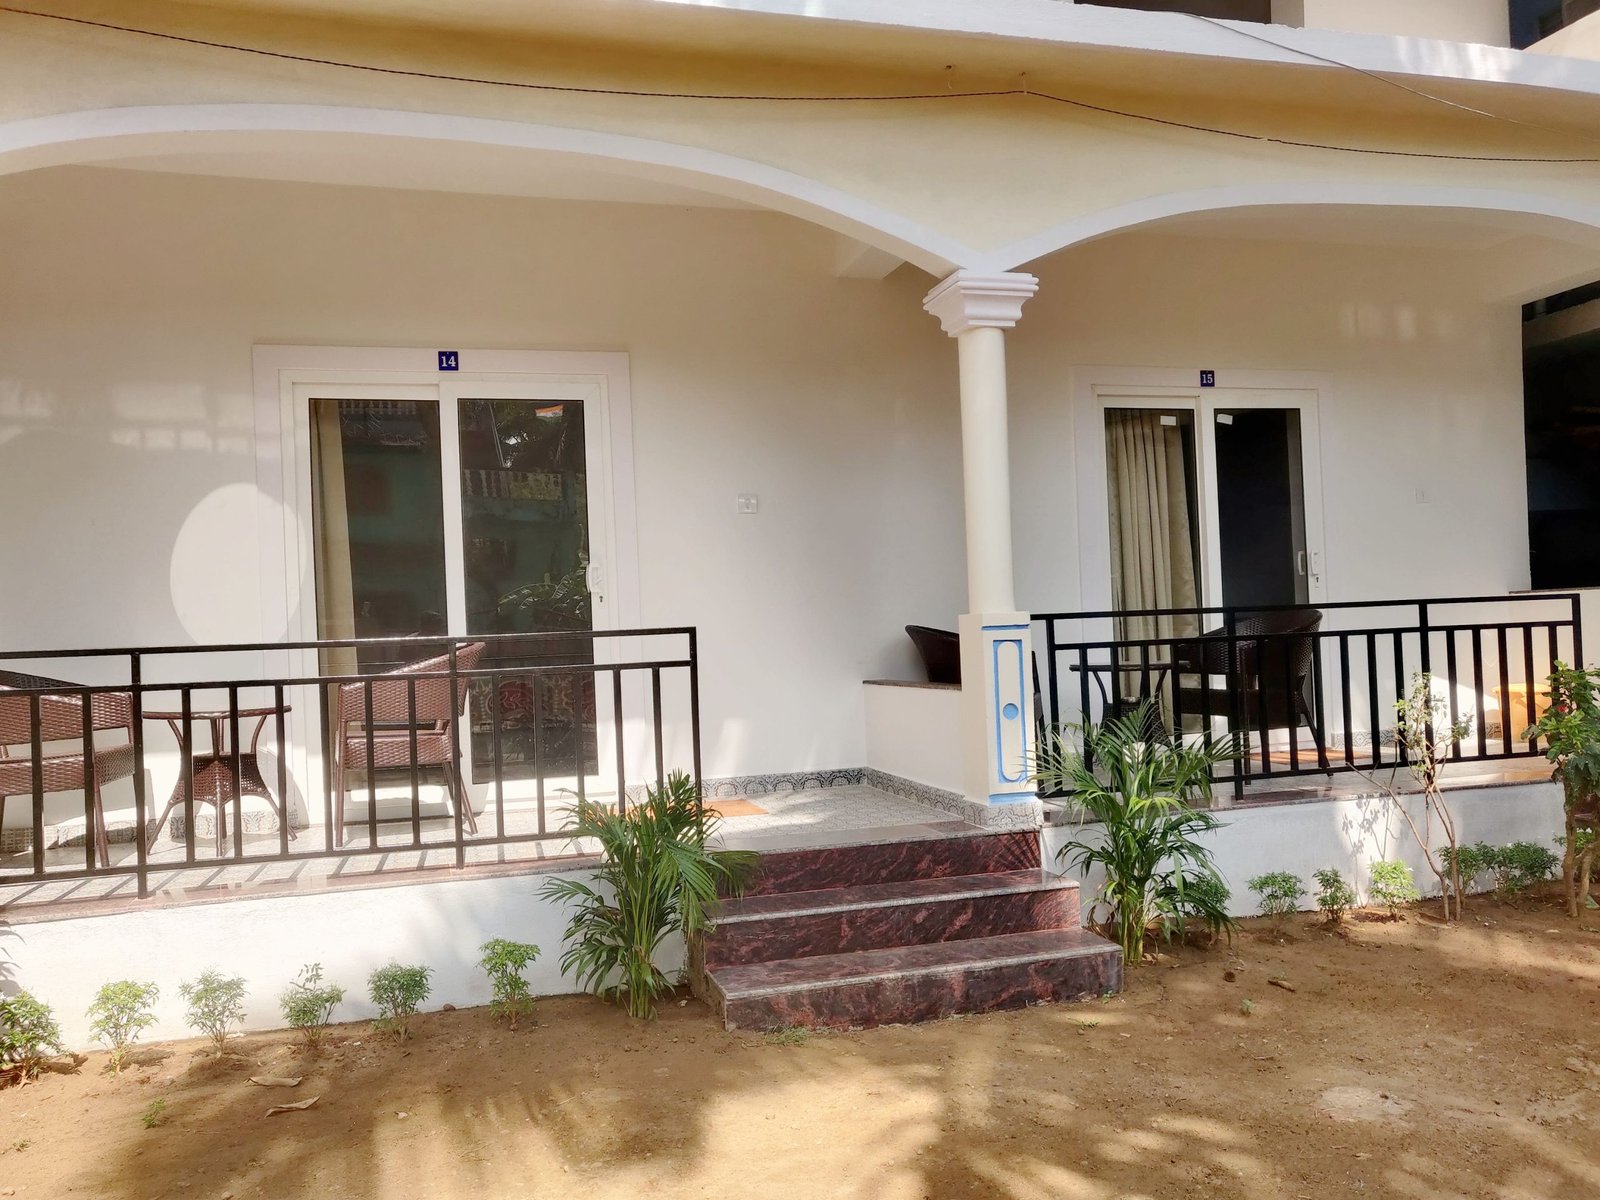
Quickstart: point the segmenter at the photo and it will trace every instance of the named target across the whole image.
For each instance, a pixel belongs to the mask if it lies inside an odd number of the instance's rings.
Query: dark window
[[[1089,0],[1100,6],[1144,11],[1184,13],[1211,18],[1266,23],[1271,23],[1271,0]]]
[[[1524,359],[1525,424],[1531,584],[1536,588],[1600,587],[1600,471],[1595,470],[1600,458],[1600,329],[1529,349]]]

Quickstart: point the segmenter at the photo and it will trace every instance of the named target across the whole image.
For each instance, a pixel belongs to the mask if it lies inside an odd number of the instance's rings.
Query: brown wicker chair
[[[37,703],[40,745],[65,742],[78,743],[76,752],[42,753],[37,763],[44,793],[92,790],[93,829],[84,831],[87,838],[92,835],[100,866],[111,865],[102,798],[103,785],[133,776],[135,765],[132,695],[124,692],[96,693],[90,697],[89,718],[91,733],[121,730],[127,734],[127,741],[107,746],[84,745],[83,697],[70,693],[76,685],[66,681],[11,672],[0,672],[0,828],[3,828],[6,803],[10,796],[33,796],[35,785],[35,761],[32,755],[33,731],[32,698],[15,690],[58,686],[68,690],[60,695],[41,695]]]
[[[468,832],[477,833],[476,823],[457,767],[456,728],[467,699],[468,678],[457,678],[453,699],[449,678],[436,678],[408,681],[408,675],[445,673],[451,668],[448,654],[403,665],[375,679],[344,684],[337,689],[334,734],[335,840],[342,847],[345,841],[345,814],[349,772],[432,767],[443,770],[446,786]],[[456,668],[463,673],[475,669],[486,648],[482,642],[462,646],[455,654]],[[371,725],[368,729],[367,691],[371,687]],[[410,697],[410,688],[415,687],[414,711]]]
[[[1295,731],[1302,723],[1311,731],[1321,770],[1331,770],[1322,731],[1304,694],[1312,671],[1323,614],[1314,608],[1242,614],[1234,622],[1233,690],[1212,680],[1230,674],[1226,626],[1205,633],[1205,640],[1174,645],[1174,661],[1178,677],[1199,676],[1198,684],[1179,683],[1177,699],[1183,715],[1193,717],[1208,711],[1214,716],[1227,719],[1230,733],[1285,728]],[[1244,755],[1245,768],[1248,772],[1250,755]]]

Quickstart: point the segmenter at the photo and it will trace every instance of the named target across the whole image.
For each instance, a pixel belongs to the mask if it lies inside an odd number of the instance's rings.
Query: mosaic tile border
[[[1043,804],[1037,800],[1016,802],[1000,805],[988,805],[970,800],[960,794],[868,767],[864,773],[867,786],[931,808],[977,826],[994,831],[1025,831],[1039,829],[1043,822]]]

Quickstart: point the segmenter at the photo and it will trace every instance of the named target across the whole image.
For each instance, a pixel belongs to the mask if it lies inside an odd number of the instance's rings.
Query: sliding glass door
[[[308,422],[317,630],[321,638],[451,635],[531,635],[496,639],[481,665],[504,673],[472,684],[465,760],[470,781],[537,781],[537,785],[605,790],[600,764],[613,760],[609,744],[614,734],[596,702],[592,630],[607,617],[592,533],[594,416],[583,385],[555,383],[537,393],[495,385],[296,385],[296,406]],[[415,645],[328,652],[321,663],[323,671],[381,670],[440,650]]]
[[[1316,473],[1314,393],[1219,390],[1190,397],[1179,394],[1103,397],[1112,608],[1123,610],[1209,606],[1262,607],[1311,603],[1320,597],[1320,496]],[[1186,634],[1182,619],[1132,618],[1119,622],[1117,637],[1166,637]]]

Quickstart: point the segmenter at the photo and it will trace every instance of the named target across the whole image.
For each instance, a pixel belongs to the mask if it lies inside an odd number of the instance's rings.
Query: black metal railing
[[[184,869],[381,857],[370,869],[465,866],[484,849],[572,839],[568,820],[576,799],[607,797],[623,809],[642,786],[663,784],[672,770],[702,779],[697,632],[692,626],[577,633],[355,639],[209,646],[19,651],[0,654],[0,885],[107,878],[134,879],[139,897],[149,895],[152,875]],[[82,855],[61,849],[62,833],[82,816]],[[25,827],[5,811],[20,800],[32,804]],[[443,783],[442,813],[422,789]],[[196,836],[207,818],[214,834]],[[114,798],[106,789],[130,779]]]
[[[1383,600],[1239,608],[1224,607],[1036,614],[1041,723],[1058,729],[1125,714],[1147,700],[1165,728],[1176,736],[1237,735],[1237,754],[1216,776],[1231,781],[1236,799],[1253,780],[1381,769],[1406,764],[1405,748],[1394,737],[1396,712],[1419,674],[1430,675],[1452,726],[1465,721],[1468,733],[1453,749],[1451,761],[1484,761],[1543,756],[1538,742],[1521,736],[1542,712],[1540,689],[1554,661],[1582,662],[1583,650],[1579,596],[1563,593],[1480,597]]]

